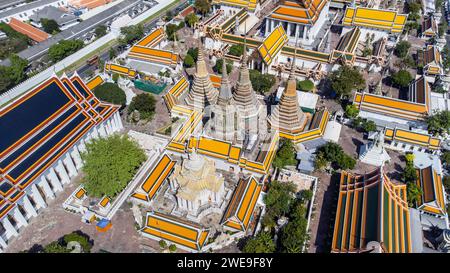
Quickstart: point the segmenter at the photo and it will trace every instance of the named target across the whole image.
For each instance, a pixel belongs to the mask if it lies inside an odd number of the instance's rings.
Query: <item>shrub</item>
[[[89,253],[92,247],[92,245],[88,238],[75,232],[71,232],[73,233],[68,234],[63,237],[64,242],[67,244],[72,241],[76,241],[76,242],[80,243],[81,246],[83,250],[83,252],[88,253]]]
[[[298,81],[297,84],[297,88],[298,90],[307,91],[312,91],[314,88],[314,83],[310,80],[305,80],[301,81]]]
[[[124,106],[126,103],[126,97],[125,93],[117,84],[113,83],[108,83],[108,82],[96,87],[93,91],[96,97],[101,100],[104,101],[118,105]]]
[[[409,84],[413,79],[412,75],[407,71],[405,70],[401,70],[392,75],[392,80],[394,83],[395,84],[401,87],[407,87]]]
[[[133,98],[129,106],[128,111],[129,114],[133,112],[135,110],[139,111],[141,119],[151,119],[154,114],[155,110],[156,101],[153,95],[145,93],[141,93],[134,97]]]

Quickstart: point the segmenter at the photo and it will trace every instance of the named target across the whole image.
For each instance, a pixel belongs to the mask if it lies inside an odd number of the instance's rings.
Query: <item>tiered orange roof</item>
[[[308,0],[292,1],[286,0],[279,5],[269,16],[271,18],[290,22],[303,24],[312,25],[316,22],[319,17],[321,12],[324,7],[328,2],[328,0]]]
[[[49,38],[49,34],[34,27],[29,24],[23,22],[14,18],[12,18],[9,24],[11,28],[27,36],[31,39],[37,42],[42,42],[48,39]]]

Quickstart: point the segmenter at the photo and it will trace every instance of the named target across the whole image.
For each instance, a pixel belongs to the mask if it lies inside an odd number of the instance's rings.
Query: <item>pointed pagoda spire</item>
[[[305,115],[302,111],[299,105],[296,87],[297,84],[295,76],[295,67],[296,55],[297,41],[296,44],[294,54],[294,58],[292,62],[291,69],[285,90],[283,92],[278,105],[276,105],[268,121],[271,127],[279,130],[285,132],[294,134],[299,133],[303,130],[306,124],[307,120]]]
[[[252,107],[258,106],[258,102],[250,80],[249,70],[247,65],[248,61],[246,46],[246,34],[244,37],[244,50],[239,71],[239,77],[236,86],[234,94],[233,92],[233,97],[236,102],[237,106],[246,109],[252,110]]]
[[[222,70],[222,74],[221,85],[219,94],[217,104],[222,105],[227,105],[232,103],[233,101],[233,95],[231,89],[231,84],[228,75],[227,71],[227,67],[225,59],[223,59]]]
[[[217,90],[213,86],[207,68],[205,59],[203,54],[203,50],[201,38],[199,40],[198,52],[198,56],[196,66],[196,72],[194,75],[194,80],[190,90],[186,99],[186,103],[190,106],[195,108],[204,109],[206,105],[211,105],[215,104],[217,100],[218,94]]]

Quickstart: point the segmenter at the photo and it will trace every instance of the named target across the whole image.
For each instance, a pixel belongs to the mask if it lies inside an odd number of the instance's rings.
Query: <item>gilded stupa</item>
[[[202,44],[199,38],[198,56],[196,66],[196,73],[194,74],[194,78],[193,83],[189,92],[186,98],[186,104],[194,108],[203,110],[207,106],[215,104],[217,100],[218,94],[217,90],[214,88],[209,75],[204,57]]]

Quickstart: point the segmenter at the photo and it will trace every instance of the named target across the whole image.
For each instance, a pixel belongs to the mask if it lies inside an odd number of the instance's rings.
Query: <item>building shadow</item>
[[[340,177],[340,173],[334,173],[331,177],[330,183],[328,187],[324,193],[323,201],[321,209],[319,222],[316,237],[314,244],[316,247],[316,253],[329,253],[331,250],[331,245],[333,234],[336,210],[338,198],[339,183]]]

